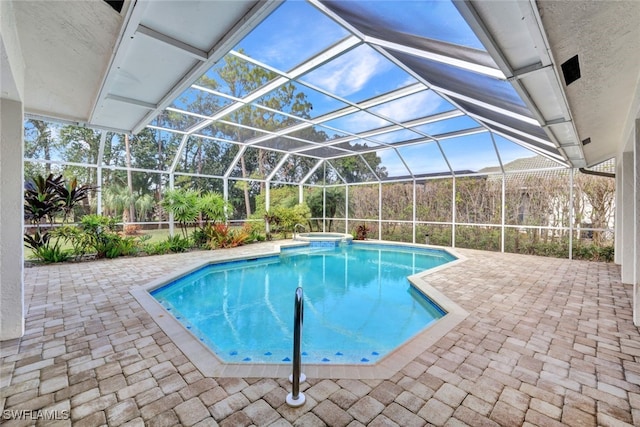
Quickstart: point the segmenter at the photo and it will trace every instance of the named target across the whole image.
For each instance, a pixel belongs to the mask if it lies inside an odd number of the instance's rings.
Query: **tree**
[[[331,163],[339,174],[349,183],[353,183],[373,181],[387,177],[388,173],[385,167],[381,165],[382,159],[378,156],[376,152],[368,152],[358,155],[344,157],[332,160]],[[355,143],[353,149],[359,150],[367,147],[366,144]]]
[[[615,212],[615,180],[607,177],[600,177],[584,174],[576,174],[574,181],[576,190],[575,200],[582,205],[582,216],[587,216],[591,227],[595,229],[608,229],[613,219]],[[606,234],[600,230],[593,230],[591,233],[594,244],[598,246],[602,246],[606,244]],[[578,219],[578,223],[582,222]]]
[[[453,178],[445,178],[441,179],[431,179],[416,183],[416,218],[421,221],[444,222],[450,222],[452,219],[452,198]]]
[[[307,192],[305,199],[306,204],[309,206],[311,218],[328,218],[328,231],[332,231],[333,225],[333,221],[339,208],[343,205],[345,200],[343,188],[327,187],[324,192],[322,188],[314,188]],[[309,223],[310,229],[313,229],[310,218]],[[318,221],[315,221],[316,227],[319,229]]]
[[[25,149],[24,158],[40,158],[47,161],[44,165],[45,176],[51,174],[51,163],[47,162],[52,159],[52,151],[56,150],[58,145],[52,137],[52,129],[55,125],[43,121],[32,119],[28,119],[25,124],[24,131]]]

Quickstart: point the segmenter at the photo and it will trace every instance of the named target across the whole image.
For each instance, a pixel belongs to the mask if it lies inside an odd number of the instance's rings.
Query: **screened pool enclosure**
[[[88,128],[31,115],[25,123],[25,175],[59,173],[99,187],[80,212],[109,215],[151,228],[173,227],[173,220],[158,205],[169,188],[190,188],[221,193],[233,208],[226,213],[230,224],[264,221],[264,214],[277,206],[304,203],[310,208],[309,230],[351,232],[360,225],[368,227],[370,238],[494,250],[574,257],[576,248],[613,246],[614,180],[577,171],[585,162],[570,121],[548,119],[567,112],[553,67],[516,68],[515,60],[499,49],[482,30],[481,22],[464,3],[441,1],[403,2],[400,9],[391,2],[288,1],[275,6],[257,25],[166,107],[144,106],[149,111],[142,122],[121,126],[137,130],[132,135],[112,128]],[[133,82],[122,79],[109,99],[124,102]],[[595,168],[609,173],[614,164],[607,162]],[[136,206],[132,218],[123,199]],[[157,37],[151,29],[139,37]]]

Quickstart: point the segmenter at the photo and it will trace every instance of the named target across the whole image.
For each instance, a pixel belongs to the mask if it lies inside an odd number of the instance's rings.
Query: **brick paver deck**
[[[420,426],[424,425],[541,426],[611,426],[640,425],[640,333],[632,323],[631,286],[621,284],[619,267],[609,264],[464,250],[458,250],[468,260],[430,275],[428,282],[471,314],[460,324],[388,380],[314,378],[301,385],[307,400],[301,408],[289,408],[284,400],[291,387],[286,378],[209,378],[203,376],[129,293],[130,287],[144,284],[183,267],[196,259],[263,250],[271,245],[263,244],[228,250],[25,268],[26,332],[23,338],[1,343],[0,404],[3,425],[146,426],[174,425],[197,426],[325,426]],[[29,419],[54,413],[71,417],[67,420]],[[8,419],[21,414],[23,419]]]

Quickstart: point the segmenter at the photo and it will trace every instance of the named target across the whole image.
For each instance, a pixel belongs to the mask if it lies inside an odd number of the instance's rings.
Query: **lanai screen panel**
[[[405,146],[398,148],[398,152],[406,162],[411,172],[414,176],[442,176],[451,174],[451,168],[447,163],[437,142],[424,143]]]
[[[223,176],[238,152],[239,146],[233,143],[214,140],[207,138],[191,136],[185,142],[182,148],[181,155],[175,169],[176,172],[203,175]]]
[[[489,132],[482,132],[482,133],[446,139],[440,142],[445,155],[456,173],[461,174],[465,172],[484,171],[490,168],[500,168],[500,163]]]
[[[421,91],[369,108],[370,111],[396,123],[403,123],[422,118],[431,116],[448,111],[457,109],[453,105],[432,90],[421,90]]]
[[[469,27],[453,4],[449,1],[405,2],[399,8],[398,1],[349,1],[323,1],[324,4],[365,34],[398,43],[405,44],[422,40],[442,41],[451,43],[455,45],[479,49],[484,49],[477,37]]]

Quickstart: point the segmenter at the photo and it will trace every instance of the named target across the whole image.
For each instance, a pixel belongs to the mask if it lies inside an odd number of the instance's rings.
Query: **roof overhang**
[[[591,166],[616,156],[622,152],[640,112],[640,2],[631,0],[613,2],[592,0],[572,1],[537,1],[541,23],[544,27],[555,63],[556,73],[561,75],[561,64],[578,54],[581,78],[570,84],[562,86],[572,114],[573,122],[579,136],[587,165]]]

